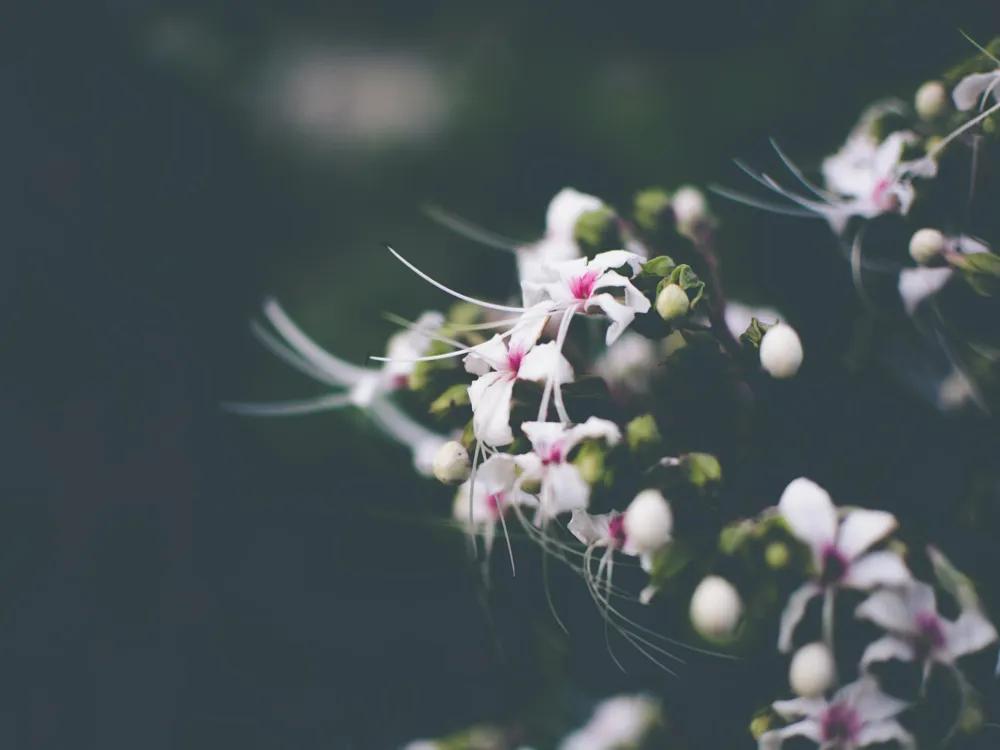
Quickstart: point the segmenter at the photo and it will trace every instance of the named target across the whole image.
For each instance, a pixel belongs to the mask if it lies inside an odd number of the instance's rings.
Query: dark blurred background
[[[261,422],[223,414],[219,401],[300,398],[322,391],[262,351],[246,328],[265,294],[275,294],[305,330],[352,362],[380,352],[392,328],[383,311],[411,317],[446,300],[387,256],[387,242],[441,279],[479,296],[507,294],[515,277],[510,257],[460,238],[427,219],[419,208],[433,202],[500,232],[529,239],[541,234],[547,199],[567,184],[627,207],[635,190],[652,185],[745,184],[731,157],[769,165],[768,135],[809,166],[838,146],[864,104],[885,94],[904,94],[971,52],[959,28],[985,42],[998,31],[996,3],[895,0],[561,3],[386,2],[109,0],[26,3],[5,12],[0,74],[0,303],[3,307],[0,533],[0,744],[8,748],[383,748],[486,720],[507,720],[538,700],[547,646],[534,629],[550,625],[537,585],[496,568],[497,589],[487,609],[460,535],[445,529],[452,493],[412,475],[408,456],[350,412]],[[797,447],[774,470],[774,487],[803,472],[858,498],[948,487],[951,458],[937,453],[951,428],[919,431],[937,415],[890,380],[859,384],[830,378],[829,403],[804,398],[786,407]],[[857,300],[825,225],[767,216],[715,199],[726,222],[723,273],[732,296],[776,306],[798,325],[815,362],[852,335],[840,322]],[[680,677],[620,675],[605,654],[597,615],[588,609],[563,663],[584,700],[639,683],[664,690],[694,747],[710,747],[714,718],[740,690],[754,704],[753,675],[697,659]],[[881,431],[858,431],[856,417],[876,407],[888,414]],[[899,474],[916,460],[924,472]]]

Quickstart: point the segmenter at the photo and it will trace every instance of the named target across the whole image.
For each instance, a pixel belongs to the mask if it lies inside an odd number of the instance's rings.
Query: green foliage
[[[987,252],[960,254],[951,254],[948,259],[951,264],[960,270],[964,278],[972,289],[980,295],[990,297],[1000,295],[1000,255]]]
[[[756,318],[752,318],[747,330],[742,333],[739,337],[739,342],[744,348],[751,349],[759,349],[761,339],[766,331],[774,324],[766,324],[762,323]]]
[[[668,219],[672,224],[674,220],[673,213],[670,207],[670,197],[668,192],[661,188],[651,188],[639,192],[635,195],[633,214],[639,227],[648,232],[653,233],[659,230],[664,219]]]
[[[450,387],[436,399],[432,402],[429,408],[430,413],[439,416],[447,413],[456,407],[467,406],[471,405],[467,385],[460,383]]]
[[[619,248],[623,245],[621,234],[618,227],[617,216],[614,210],[606,206],[596,210],[587,212],[578,219],[574,231],[574,237],[579,244],[584,254],[591,257],[601,252]]]

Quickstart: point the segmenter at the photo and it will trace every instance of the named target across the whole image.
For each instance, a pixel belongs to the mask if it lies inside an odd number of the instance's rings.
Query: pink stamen
[[[917,615],[915,624],[921,648],[930,651],[936,650],[942,648],[945,644],[945,636],[941,624],[940,619],[936,613],[932,612],[923,612]]]
[[[841,703],[835,703],[824,712],[821,718],[821,736],[824,743],[843,743],[853,747],[861,728],[861,723],[856,711],[851,707]]]
[[[883,211],[888,211],[895,210],[896,206],[895,196],[887,193],[892,184],[890,180],[884,178],[877,181],[872,192],[872,200],[876,207]]]
[[[624,515],[619,515],[609,519],[609,526],[608,530],[613,544],[616,548],[620,548],[624,546],[626,539],[624,527]]]
[[[518,372],[524,357],[524,353],[521,349],[515,348],[511,348],[508,353],[507,358],[507,367],[510,372],[516,376]]]
[[[564,458],[561,444],[556,443],[547,450],[541,457],[543,466],[547,466],[551,464],[559,464],[563,462]]]
[[[600,274],[595,270],[588,270],[580,276],[574,277],[569,281],[569,288],[572,295],[579,300],[586,300],[590,298],[593,292],[594,286],[597,279]]]
[[[503,511],[504,499],[502,491],[488,495],[485,500],[488,509],[494,517],[499,518]]]

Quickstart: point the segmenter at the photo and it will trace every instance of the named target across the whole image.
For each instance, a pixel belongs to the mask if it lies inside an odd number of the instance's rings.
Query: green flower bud
[[[467,451],[458,441],[450,441],[442,445],[434,456],[433,467],[434,476],[443,483],[453,485],[460,484],[469,478],[471,471],[471,461]]]
[[[604,451],[597,443],[587,443],[579,450],[578,454],[573,463],[577,466],[583,479],[589,484],[593,485],[602,479],[605,470]]]
[[[688,313],[690,308],[688,297],[684,290],[676,284],[665,284],[657,295],[655,306],[658,313],[663,319],[669,322],[685,317]]]
[[[651,414],[646,414],[635,418],[628,423],[625,428],[627,444],[632,451],[638,450],[641,446],[658,444],[662,439],[654,418]]]
[[[703,488],[711,484],[716,484],[722,481],[722,472],[720,463],[715,456],[705,453],[689,453],[681,457],[680,466],[685,471],[688,481],[699,488]]]
[[[782,542],[773,542],[766,547],[764,555],[767,566],[772,569],[778,570],[784,567],[789,563],[790,555],[787,545]]]

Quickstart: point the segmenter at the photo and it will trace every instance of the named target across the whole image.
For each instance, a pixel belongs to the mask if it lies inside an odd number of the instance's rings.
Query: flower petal
[[[634,275],[639,273],[644,260],[640,255],[624,250],[612,250],[597,254],[587,265],[588,268],[597,270],[608,271],[628,265]]]
[[[836,510],[828,493],[818,485],[807,478],[802,477],[794,480],[784,490],[777,507],[795,536],[807,544],[816,552],[825,545],[834,542],[837,531]]]
[[[912,582],[912,577],[904,562],[896,553],[888,551],[878,551],[866,555],[854,561],[849,567],[847,573],[842,582],[843,586],[863,590],[867,590],[877,585],[892,586],[902,586]]]
[[[573,512],[572,517],[566,528],[582,543],[589,546],[595,544],[606,543],[610,541],[610,521],[612,517],[619,514],[615,513],[596,515],[591,515],[584,511],[578,510]]]
[[[888,635],[869,644],[863,653],[859,665],[865,671],[872,664],[891,660],[908,661],[913,661],[915,657],[914,650],[910,643],[890,635]]]
[[[906,268],[901,271],[898,284],[898,292],[907,313],[912,315],[922,301],[941,290],[954,273],[953,269],[946,267],[940,268]]]
[[[953,658],[978,652],[995,642],[998,637],[996,629],[983,613],[975,609],[967,609],[961,613],[954,623],[944,622],[944,628],[948,653]]]
[[[897,524],[896,517],[885,511],[861,509],[850,511],[842,521],[837,538],[836,548],[850,560],[855,559],[877,542],[884,538],[896,528]]]
[[[822,741],[821,725],[817,720],[807,719],[776,730],[763,733],[758,741],[758,750],[779,750],[787,738],[800,736],[808,739],[818,744]]]
[[[621,432],[617,424],[611,421],[592,416],[583,423],[570,428],[566,431],[563,443],[564,454],[568,454],[572,448],[584,440],[593,439],[603,439],[611,446],[617,445],[621,438]]]
[[[1000,71],[990,71],[992,72],[971,74],[962,79],[954,88],[952,94],[953,102],[958,110],[963,111],[972,109],[978,105],[980,99],[985,92],[1000,76]]]
[[[909,703],[890,696],[882,692],[875,678],[869,675],[864,675],[854,682],[841,688],[835,696],[834,701],[843,701],[852,706],[857,712],[863,724],[870,722],[879,722],[892,718],[906,709]]]
[[[859,748],[875,744],[889,743],[893,741],[897,742],[900,750],[910,749],[915,750],[917,746],[914,737],[908,732],[896,721],[882,721],[867,724],[861,727],[858,735],[857,744]]]
[[[792,639],[796,627],[802,618],[810,601],[821,592],[820,586],[814,582],[807,582],[791,594],[782,613],[780,622],[778,648],[783,653],[788,653],[792,647]]]
[[[512,456],[505,454],[497,454],[488,458],[479,465],[476,472],[475,489],[477,493],[482,489],[483,493],[487,495],[510,490],[513,486],[516,476],[516,466]]]
[[[518,373],[518,379],[539,382],[551,380],[557,383],[571,382],[575,376],[569,361],[562,355],[555,342],[551,342],[535,346],[522,359]]]
[[[499,373],[490,373],[476,380],[469,387],[470,403],[473,409],[473,425],[476,438],[486,444],[492,446],[507,445],[513,441],[513,435],[510,425],[510,408],[514,385],[514,380]],[[486,385],[479,385],[485,381]]]
[[[606,345],[611,346],[633,321],[635,316],[635,310],[627,305],[620,302],[612,295],[608,293],[602,293],[591,296],[588,301],[588,308],[595,306],[599,307],[610,320],[611,324],[606,334]]]
[[[512,351],[520,351],[522,355],[528,353],[535,345],[548,321],[548,312],[551,307],[550,302],[542,301],[528,308],[522,315],[520,319],[515,325],[511,334],[508,349]]]
[[[562,513],[577,510],[586,510],[590,495],[590,487],[584,479],[575,465],[569,464],[556,464],[549,466],[542,481],[542,488],[540,501],[541,505],[540,510],[543,518],[552,518]]]
[[[795,699],[776,701],[772,704],[773,710],[784,719],[788,721],[805,717],[814,718],[820,716],[828,707],[827,701],[821,698],[810,698],[800,697]]]
[[[466,372],[478,375],[484,375],[491,369],[499,371],[507,370],[507,361],[508,349],[503,339],[499,335],[495,335],[490,339],[464,358]]]
[[[914,619],[915,609],[910,606],[902,594],[896,591],[884,589],[874,593],[858,606],[855,612],[856,617],[868,620],[889,631],[901,634],[914,634],[916,630]]]
[[[546,453],[553,444],[563,438],[567,428],[557,422],[546,422],[532,421],[522,423],[521,429],[531,442],[535,452],[541,454]]]

